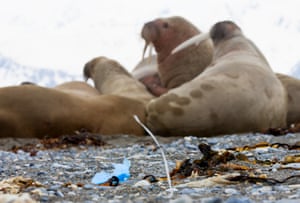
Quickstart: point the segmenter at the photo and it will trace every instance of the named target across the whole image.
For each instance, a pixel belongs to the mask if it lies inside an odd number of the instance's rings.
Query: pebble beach
[[[150,183],[142,179],[146,176],[151,175],[157,178],[166,177],[164,163],[160,151],[149,136],[139,137],[128,135],[108,137],[102,136],[104,143],[100,146],[94,146],[86,144],[80,144],[76,146],[68,146],[44,149],[39,140],[31,140],[1,139],[0,156],[0,182],[10,178],[21,177],[29,180],[30,184],[21,187],[15,194],[28,194],[33,202],[81,202],[85,203],[100,202],[190,202],[217,203],[249,203],[253,202],[276,203],[293,203],[300,202],[300,174],[299,160],[295,159],[289,163],[282,163],[288,157],[299,157],[300,152],[299,148],[275,147],[270,146],[249,148],[240,152],[248,158],[263,161],[255,164],[243,161],[232,161],[231,163],[247,166],[247,171],[235,170],[220,172],[212,175],[192,176],[180,179],[172,180],[172,189],[170,190],[167,180]],[[251,133],[240,135],[228,135],[206,138],[192,137],[157,137],[165,153],[170,172],[176,167],[176,161],[189,159],[194,160],[200,159],[203,155],[198,148],[199,143],[204,143],[210,146],[213,150],[217,151],[255,145],[259,143],[267,143],[272,144],[276,143],[299,146],[300,134],[294,133],[278,136]],[[92,178],[99,172],[110,172],[114,170],[113,164],[121,164],[125,158],[130,161],[129,178],[115,186],[105,186],[92,183]],[[216,182],[208,185],[191,186],[186,183],[203,180],[218,175],[229,175],[235,173],[252,174],[278,180],[278,182],[239,181],[233,181],[229,183]],[[9,189],[4,187],[0,183],[0,197],[5,193],[14,193]],[[30,143],[35,153],[21,149],[26,142]],[[13,146],[19,146],[18,150],[12,151]]]

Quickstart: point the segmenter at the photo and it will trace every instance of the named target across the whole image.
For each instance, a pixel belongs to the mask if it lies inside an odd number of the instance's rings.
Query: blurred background
[[[300,1],[294,0],[212,0],[208,1],[196,0],[153,0],[149,1],[137,0],[126,1],[122,0],[22,0],[0,0],[0,86],[16,85],[23,81],[30,81],[42,85],[51,87],[59,83],[75,79],[82,80],[82,69],[85,63],[91,59],[101,55],[117,60],[130,71],[141,60],[144,43],[140,36],[140,32],[144,23],[159,17],[167,17],[177,15],[184,17],[190,21],[203,31],[208,31],[211,26],[218,21],[225,20],[233,20],[241,27],[245,35],[249,38],[259,47],[270,63],[274,71],[288,74],[300,78],[300,17],[299,13]]]

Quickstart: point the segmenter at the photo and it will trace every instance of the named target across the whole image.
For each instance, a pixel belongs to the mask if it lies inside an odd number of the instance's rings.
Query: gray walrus
[[[221,134],[255,131],[273,127],[281,127],[286,125],[286,115],[287,108],[286,93],[284,88],[271,69],[265,58],[255,45],[248,39],[243,34],[240,28],[232,22],[228,21],[224,21],[216,24],[212,27],[209,34],[214,44],[214,53],[212,63],[199,75],[191,81],[171,90],[158,98],[151,100],[147,107],[147,126],[153,131],[158,134],[168,136],[174,135],[187,136],[185,135],[204,136],[211,136]],[[175,48],[171,53],[180,53],[182,49],[189,46],[184,45],[183,48]]]
[[[144,54],[149,45],[153,45],[157,54],[157,59],[159,76],[162,82],[162,86],[168,89],[177,87],[197,76],[200,73],[209,65],[212,59],[213,45],[209,38],[200,43],[196,46],[192,46],[175,54],[171,54],[171,51],[178,45],[190,38],[200,33],[200,30],[187,20],[181,17],[175,16],[176,17],[160,18],[147,23],[143,26],[141,35],[145,42]],[[189,55],[184,53],[189,52]]]
[[[144,135],[144,130],[133,120],[133,115],[138,115],[141,120],[145,121],[145,107],[144,103],[133,99],[112,95],[100,95],[96,89],[84,82],[69,82],[60,85],[54,88],[48,88],[35,85],[26,85],[6,87],[0,88],[0,137],[42,138],[47,137],[56,137],[73,132],[78,130],[85,129],[93,133],[99,133],[104,135],[125,134]]]

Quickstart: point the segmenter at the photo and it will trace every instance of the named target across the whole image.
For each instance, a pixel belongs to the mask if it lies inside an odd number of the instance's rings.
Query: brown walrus
[[[177,87],[195,77],[205,69],[210,63],[212,59],[213,45],[210,39],[207,39],[196,46],[191,46],[186,49],[175,54],[171,54],[171,51],[178,45],[190,38],[200,33],[200,30],[198,29],[184,18],[175,16],[176,17],[160,18],[150,22],[146,23],[142,29],[142,33],[141,34],[145,41],[145,45],[144,54],[149,44],[150,46],[152,43],[157,53],[157,59],[159,75],[162,83],[162,86],[168,89]],[[189,52],[189,55],[184,53]]]
[[[78,81],[73,81],[69,82],[66,82],[61,84],[54,87],[54,89],[59,90],[66,93],[72,94],[83,97],[88,97],[99,96],[101,93],[99,91],[88,84],[84,82]]]
[[[55,88],[47,88],[34,85],[25,85],[0,88],[0,137],[15,137],[32,138],[57,137],[64,134],[72,133],[78,130],[85,129],[91,132],[105,135],[118,134],[125,134],[144,135],[144,130],[133,120],[133,115],[138,115],[140,119],[145,120],[145,104],[136,100],[118,96],[110,95],[100,95],[95,89],[84,82],[71,82],[60,85]]]
[[[287,75],[276,73],[277,76],[285,88],[287,92],[288,103],[287,116],[287,123],[288,125],[295,124],[300,122],[300,80]]]
[[[188,135],[201,136],[211,136],[221,134],[249,132],[250,131],[259,131],[263,129],[274,127],[282,127],[286,125],[286,93],[284,88],[271,69],[268,63],[256,46],[244,36],[240,28],[232,22],[228,21],[216,23],[210,30],[210,36],[213,41],[215,49],[212,63],[199,75],[191,81],[171,90],[167,93],[158,98],[152,100],[147,107],[147,125],[153,131],[158,134],[167,136],[176,135],[184,136]],[[181,50],[177,49],[179,55]]]
[[[123,66],[116,61],[102,56],[101,57],[97,57],[91,60],[85,65],[84,70],[84,75],[86,79],[92,78],[95,84],[96,89],[103,94],[108,94],[121,96],[137,100],[142,102],[145,104],[149,102],[154,97],[146,90],[145,86],[134,78],[132,76]]]

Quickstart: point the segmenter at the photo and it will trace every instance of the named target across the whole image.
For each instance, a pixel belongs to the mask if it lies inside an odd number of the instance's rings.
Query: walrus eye
[[[168,28],[169,26],[170,25],[166,22],[163,23],[163,28]]]

